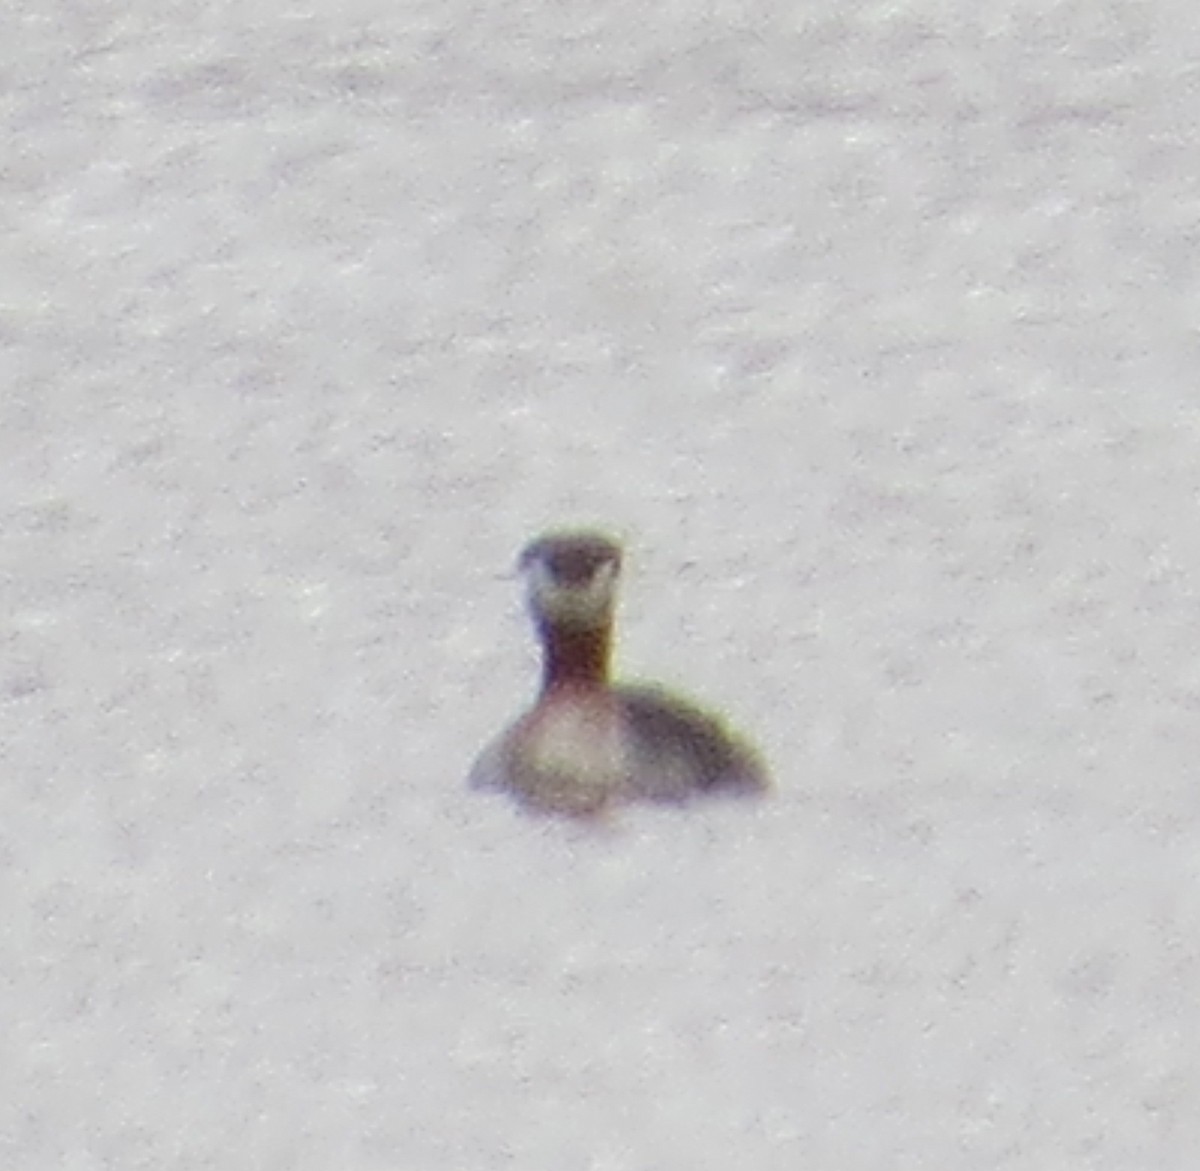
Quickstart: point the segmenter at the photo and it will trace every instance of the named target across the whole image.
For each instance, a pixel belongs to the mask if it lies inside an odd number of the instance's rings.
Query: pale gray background
[[[7,9],[0,52],[0,490],[2,494],[0,1166],[21,1170],[401,1171],[886,1171],[982,1169],[1193,1171],[1200,1156],[1200,160],[1200,44],[1191,3],[1117,0],[805,4],[343,0],[28,0]],[[609,835],[531,820],[462,787],[474,751],[528,700],[537,667],[508,567],[523,539],[558,521],[605,521],[631,541],[621,660],[629,672],[678,683],[733,715],[773,760],[780,796],[763,808],[633,812]]]

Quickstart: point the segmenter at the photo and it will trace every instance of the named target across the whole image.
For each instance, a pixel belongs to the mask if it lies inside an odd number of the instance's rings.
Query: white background
[[[1187,3],[921,0],[848,4],[416,0],[26,0],[7,11],[0,57],[0,1022],[0,1165],[24,1171],[474,1171],[1194,1170],[1200,1153],[1200,152],[1200,38]],[[463,786],[474,753],[530,700],[537,666],[509,566],[521,543],[551,523],[605,523],[631,544],[620,653],[625,673],[671,682],[730,714],[771,758],[779,795],[765,806],[633,811],[606,834],[528,818]]]

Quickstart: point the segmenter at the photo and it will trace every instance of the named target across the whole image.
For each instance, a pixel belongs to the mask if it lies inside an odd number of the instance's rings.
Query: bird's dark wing
[[[636,766],[630,782],[636,796],[653,801],[681,801],[705,792],[761,793],[769,787],[766,771],[756,752],[726,729],[719,719],[659,688],[622,686],[617,691],[633,741]]]

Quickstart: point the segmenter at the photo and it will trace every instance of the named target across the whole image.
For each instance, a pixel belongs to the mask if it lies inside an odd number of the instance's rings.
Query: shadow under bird
[[[621,548],[605,535],[589,532],[560,532],[539,537],[524,549],[519,560],[543,654],[542,688],[537,704],[483,751],[470,774],[472,786],[505,791],[531,810],[584,816],[600,814],[615,805],[632,801],[681,803],[710,794],[762,794],[770,785],[758,755],[715,717],[657,687],[613,685],[609,678],[617,584],[622,558]]]

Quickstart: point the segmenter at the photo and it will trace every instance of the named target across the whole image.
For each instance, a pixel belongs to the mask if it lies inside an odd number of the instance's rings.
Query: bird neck
[[[543,694],[567,687],[605,686],[608,681],[611,650],[611,626],[573,628],[564,628],[543,624],[541,631],[543,647]]]

